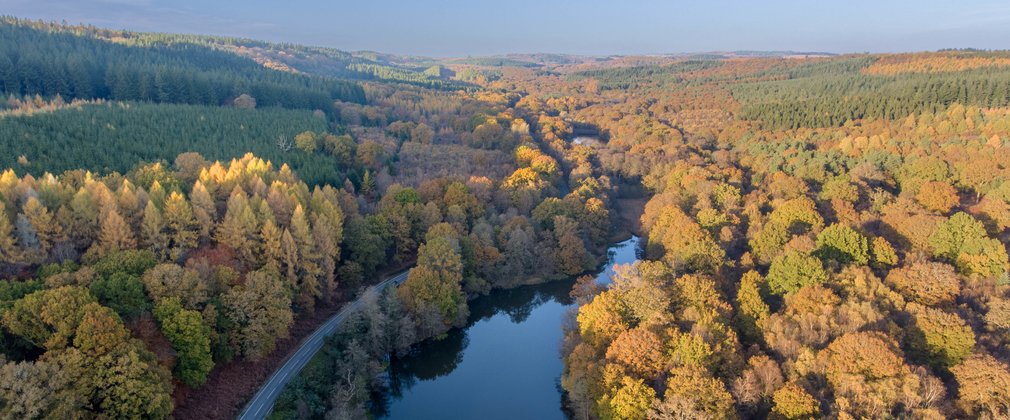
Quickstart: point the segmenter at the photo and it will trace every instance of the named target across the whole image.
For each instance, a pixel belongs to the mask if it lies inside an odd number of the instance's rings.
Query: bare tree
[[[293,146],[293,140],[283,135],[279,135],[276,140],[276,144],[282,152],[287,152],[291,150]]]

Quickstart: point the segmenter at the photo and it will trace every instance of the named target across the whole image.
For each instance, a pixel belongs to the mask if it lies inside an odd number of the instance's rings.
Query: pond
[[[442,340],[429,340],[414,346],[408,355],[392,360],[389,372],[389,391],[374,400],[373,413],[377,418],[394,419],[565,419],[560,382],[563,365],[559,350],[563,334],[562,323],[566,313],[574,304],[568,294],[575,279],[567,279],[543,284],[496,291],[470,302],[471,315],[466,327],[452,330]],[[633,238],[613,245],[608,251],[609,261],[597,276],[597,281],[602,284],[609,283],[613,265],[632,263],[638,259],[639,239]]]

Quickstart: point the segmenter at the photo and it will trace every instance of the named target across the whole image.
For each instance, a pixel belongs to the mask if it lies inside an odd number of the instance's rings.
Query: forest
[[[821,58],[798,60],[767,58],[723,61],[721,65],[683,72],[675,65],[660,70],[608,69],[545,80],[514,72],[514,84],[535,87],[539,106],[568,114],[571,119],[597,124],[609,140],[598,148],[599,164],[612,177],[638,177],[653,193],[640,219],[646,240],[645,260],[618,271],[612,287],[573,289],[581,305],[566,331],[563,383],[572,417],[630,419],[720,418],[1002,418],[1010,414],[1009,291],[1007,245],[1007,118],[1002,53],[956,51],[913,55]]]
[[[59,95],[81,99],[103,99],[193,104],[218,105],[233,102],[242,95],[250,96],[261,106],[309,109],[328,109],[334,100],[362,103],[365,94],[356,83],[270,70],[250,59],[208,47],[187,43],[157,44],[141,48],[76,33],[74,28],[4,17],[0,22],[0,35],[5,41],[0,48],[0,90],[7,94],[52,96]]]
[[[1010,54],[982,51],[796,57],[772,54],[586,58],[545,54],[429,60],[215,37],[140,33],[3,18],[0,48],[0,214],[0,416],[7,418],[232,418],[300,339],[352,299],[364,303],[282,393],[270,416],[277,419],[369,419],[391,361],[466,324],[472,300],[495,291],[577,277],[561,343],[563,404],[568,417],[579,419],[1005,418],[1010,415],[1010,148]],[[590,276],[606,259],[607,244],[635,232],[645,244],[640,262],[617,268],[611,286],[601,287]],[[405,268],[406,281],[381,293],[364,289]],[[628,191],[645,191],[644,208],[629,216]],[[576,133],[590,132],[600,141],[573,143]]]
[[[569,178],[564,164],[541,146],[541,134],[501,97],[440,92],[404,85],[367,84],[352,98],[331,96],[317,106],[265,106],[256,92],[227,101],[122,96],[101,90],[83,91],[57,71],[46,83],[33,84],[16,77],[3,86],[8,97],[0,118],[4,141],[0,222],[2,308],[0,412],[9,417],[189,417],[209,409],[221,416],[233,415],[258,379],[245,379],[245,390],[227,391],[236,372],[277,354],[278,346],[300,322],[310,322],[316,311],[331,311],[388,270],[415,264],[408,279],[390,299],[400,348],[443,333],[466,318],[468,298],[501,288],[577,274],[593,266],[608,238],[608,181],[591,173]],[[161,56],[77,33],[75,28],[13,21],[4,29],[55,51],[90,49],[114,55],[95,63],[135,62],[138,69],[222,63],[209,74],[263,80],[348,84],[262,69],[222,52],[171,48]],[[366,404],[357,393],[338,410],[359,414]],[[225,401],[203,397],[196,390],[226,393]],[[53,55],[43,61],[65,70],[69,64]],[[424,158],[434,153],[445,157],[434,162]]]

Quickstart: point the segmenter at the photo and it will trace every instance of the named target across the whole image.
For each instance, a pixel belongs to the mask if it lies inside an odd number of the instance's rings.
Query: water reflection
[[[499,290],[470,302],[470,317],[466,327],[452,330],[442,340],[429,340],[414,346],[408,355],[391,360],[388,376],[388,390],[373,397],[373,413],[376,418],[405,419],[463,419],[471,418],[494,419],[534,418],[541,419],[565,419],[561,404],[560,374],[563,366],[557,349],[562,337],[561,323],[565,312],[573,303],[569,295],[574,278],[532,286],[524,286],[509,290]],[[610,261],[597,276],[597,281],[608,284],[614,264],[630,263],[637,259],[638,239],[633,238],[612,246],[608,253]]]

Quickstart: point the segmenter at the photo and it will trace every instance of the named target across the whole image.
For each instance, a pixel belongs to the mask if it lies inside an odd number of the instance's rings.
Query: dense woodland
[[[101,87],[85,95],[73,84],[31,84],[15,77],[4,93],[9,96],[1,117],[5,154],[0,197],[0,309],[1,411],[9,417],[169,417],[180,402],[183,409],[198,410],[184,398],[192,388],[234,386],[210,382],[216,367],[268,357],[298,318],[346,300],[390,269],[414,264],[407,281],[385,300],[395,343],[376,348],[352,367],[357,371],[375,366],[388,354],[428,337],[437,336],[466,320],[468,298],[503,288],[579,274],[595,266],[609,235],[609,181],[589,171],[570,177],[566,169],[586,161],[560,161],[539,141],[554,128],[531,125],[505,97],[439,92],[402,85],[365,85],[368,99],[331,97],[304,110],[266,107],[254,91],[225,102],[110,94]],[[107,41],[87,30],[12,20],[3,29],[56,51],[90,49],[110,55],[93,63],[134,63],[139,74],[157,73],[164,56]],[[312,410],[364,414],[368,388],[330,381],[320,383],[322,404]],[[211,73],[236,77],[348,85],[244,64],[234,69],[223,64]],[[225,52],[166,46],[179,62],[212,65],[215,59],[246,62]],[[69,67],[54,55],[45,60],[57,68]]]
[[[21,95],[65,96],[83,99],[93,98],[195,104],[220,105],[231,102],[243,94],[254,97],[258,106],[277,106],[289,108],[328,109],[333,100],[360,102],[365,98],[360,86],[352,83],[267,69],[250,59],[198,45],[182,43],[153,45],[142,48],[107,41],[94,36],[83,36],[64,26],[5,18],[0,24],[0,35],[5,40],[0,51],[0,90],[8,94]]]
[[[643,187],[651,196],[640,218],[646,259],[620,270],[606,289],[583,276],[571,293],[580,306],[566,322],[562,384],[570,416],[580,419],[769,418],[1003,418],[1010,415],[1010,268],[1006,247],[1010,217],[1010,57],[1002,52],[959,51],[913,54],[786,58],[773,55],[591,58],[543,55],[459,59],[441,62],[222,38],[111,31],[6,18],[0,32],[0,63],[0,219],[0,413],[6,418],[194,417],[216,403],[231,417],[248,395],[207,403],[193,396],[223,386],[215,374],[233,365],[269,358],[297,321],[337,307],[389,273],[410,266],[408,279],[396,289],[360,296],[366,304],[284,392],[271,415],[275,418],[367,418],[389,361],[423,339],[438,339],[467,320],[469,299],[500,289],[582,275],[596,268],[615,233],[622,192]],[[576,132],[597,132],[601,141],[573,145]]]
[[[564,346],[566,369],[562,380],[574,418],[1003,418],[1010,414],[1010,340],[1007,242],[1007,119],[1002,53],[947,52],[905,56],[726,60],[717,66],[659,70],[605,69],[546,80],[519,72],[501,81],[529,88],[545,111],[599,126],[609,141],[596,147],[599,162],[612,176],[637,177],[654,193],[640,220],[647,240],[646,260],[620,270],[612,286],[602,291],[586,279],[572,294],[583,303],[571,321]]]

